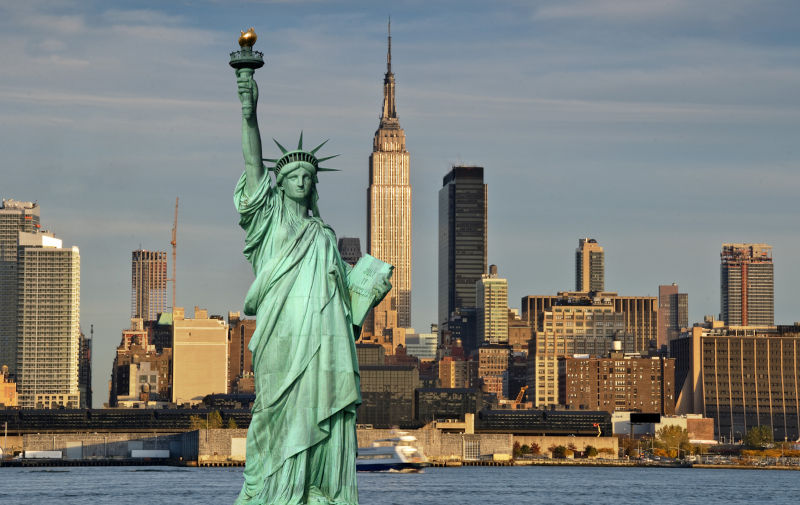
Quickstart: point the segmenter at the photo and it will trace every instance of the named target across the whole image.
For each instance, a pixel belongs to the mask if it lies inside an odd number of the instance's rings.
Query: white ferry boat
[[[356,463],[356,471],[417,471],[430,465],[422,452],[412,444],[417,441],[415,437],[408,435],[401,435],[397,437],[374,441],[371,447],[359,448]]]

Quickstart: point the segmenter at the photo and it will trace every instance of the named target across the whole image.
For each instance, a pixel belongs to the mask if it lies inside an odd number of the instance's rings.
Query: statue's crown
[[[295,162],[303,162],[312,166],[315,173],[323,171],[338,171],[336,169],[321,167],[320,163],[338,156],[339,154],[320,158],[316,156],[317,151],[329,141],[326,140],[310,151],[303,150],[303,133],[301,132],[297,148],[290,151],[283,147],[278,141],[273,138],[273,140],[283,154],[279,159],[262,159],[265,161],[275,163],[275,165],[267,168],[275,173],[276,177],[287,164]]]

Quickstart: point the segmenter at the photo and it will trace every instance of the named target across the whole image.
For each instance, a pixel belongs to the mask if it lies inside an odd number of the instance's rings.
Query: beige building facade
[[[80,404],[78,379],[80,335],[80,253],[77,247],[64,247],[61,240],[48,233],[30,233],[20,232],[18,240],[17,279],[17,385],[20,406],[24,408],[51,408],[55,407],[78,408]]]
[[[555,305],[543,313],[541,329],[534,332],[534,337],[531,341],[529,356],[531,376],[529,382],[532,386],[528,396],[536,407],[559,404],[558,359],[577,354],[600,357],[612,351],[614,340],[622,340],[622,347],[629,351],[633,345],[631,337],[625,335],[624,315],[614,310],[614,305],[606,303],[598,305]]]
[[[461,360],[448,356],[443,358],[438,362],[439,368],[439,377],[441,388],[470,388],[474,387],[477,377],[478,363],[474,361]]]
[[[365,323],[365,332],[382,337],[384,329],[397,327],[411,327],[411,251],[412,223],[409,154],[406,148],[405,131],[400,127],[395,105],[395,78],[391,68],[391,36],[389,36],[389,49],[387,55],[387,71],[385,75],[383,89],[384,97],[379,127],[374,136],[373,149],[369,161],[369,186],[367,190],[367,205],[368,209],[367,236],[368,254],[393,265],[392,288],[382,302],[374,309],[372,318]]]
[[[194,319],[185,318],[184,308],[174,308],[173,317],[174,330],[173,341],[173,386],[172,390],[173,402],[177,404],[199,404],[205,395],[228,392],[228,325],[222,318],[208,317],[208,311],[195,306]]]
[[[676,360],[676,412],[680,414],[697,413],[714,419],[716,436],[721,439],[739,441],[750,428],[757,426],[770,426],[775,440],[796,440],[800,435],[800,326],[727,326],[722,322],[708,318],[704,324],[697,325],[670,342],[670,353]]]
[[[476,303],[478,339],[491,344],[508,344],[508,280],[498,276],[496,265],[490,265],[490,274],[484,274],[476,284]]]
[[[559,292],[555,295],[531,295],[523,297],[521,304],[522,318],[530,322],[534,331],[542,329],[543,313],[555,305],[577,303],[592,305],[612,304],[615,312],[622,312],[625,325],[625,333],[633,335],[635,347],[630,351],[647,354],[650,348],[656,344],[658,333],[658,298],[650,296],[621,296],[614,292],[566,292]]]
[[[604,250],[595,239],[587,238],[581,238],[576,252],[576,291],[583,292],[604,291]]]

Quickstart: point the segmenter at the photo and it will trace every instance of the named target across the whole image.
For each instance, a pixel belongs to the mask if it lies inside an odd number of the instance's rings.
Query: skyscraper
[[[165,251],[134,250],[132,254],[131,318],[140,318],[146,321],[153,321],[157,319],[159,313],[165,312],[167,307],[166,297],[167,289],[167,257]]]
[[[657,346],[667,345],[670,340],[677,337],[682,328],[688,328],[688,294],[679,292],[678,284],[673,283],[670,285],[659,285],[658,331],[657,336]]]
[[[587,238],[579,239],[579,246],[576,250],[576,291],[583,292],[600,292],[604,291],[604,253],[603,248],[599,245],[595,239]]]
[[[438,322],[442,328],[447,328],[450,316],[457,308],[462,309],[475,307],[476,282],[486,273],[487,265],[487,187],[483,180],[483,167],[475,166],[455,166],[443,179],[443,185],[439,192],[439,227]]]
[[[69,408],[78,408],[80,400],[79,387],[80,319],[80,255],[77,247],[63,248],[62,241],[47,233],[34,233],[20,232],[18,236],[17,279],[18,290],[16,294],[17,300],[17,378],[20,406],[24,408],[63,406]]]
[[[404,130],[400,127],[395,104],[395,78],[391,68],[391,35],[389,30],[387,60],[387,69],[384,79],[383,91],[384,95],[379,127],[374,135],[373,148],[369,162],[369,186],[367,191],[368,213],[367,231],[368,253],[395,266],[391,282],[393,287],[381,303],[374,309],[371,328],[366,326],[365,331],[380,336],[385,328],[411,326],[411,193],[409,170],[409,154],[406,149]]]
[[[31,202],[22,202],[11,199],[3,200],[0,204],[0,366],[7,365],[11,376],[16,375],[16,365],[17,305],[17,245],[19,232],[34,232],[40,228],[40,210],[38,204]]]
[[[497,344],[508,344],[508,280],[498,276],[496,265],[491,265],[489,274],[485,274],[476,283],[477,330],[479,339],[482,339],[484,343]]]
[[[723,243],[721,254],[721,304],[720,319],[730,326],[774,325],[774,278],[772,254],[772,247],[766,244]]]

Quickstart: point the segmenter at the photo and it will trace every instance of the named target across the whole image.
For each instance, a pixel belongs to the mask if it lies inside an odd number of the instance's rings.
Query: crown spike
[[[301,131],[297,148],[298,150],[302,150],[303,146],[303,132],[301,129]]]
[[[326,144],[329,140],[330,139],[327,139],[309,152],[312,154],[316,154],[317,151]]]
[[[327,168],[323,167],[318,167],[317,170],[317,172],[323,172],[336,171],[340,171],[340,169]]]
[[[282,154],[286,154],[288,152],[287,149],[282,146],[277,140],[273,138],[273,140],[280,150],[281,150]]]
[[[317,158],[318,163],[320,163],[328,160],[339,156],[339,154],[321,158]]]

